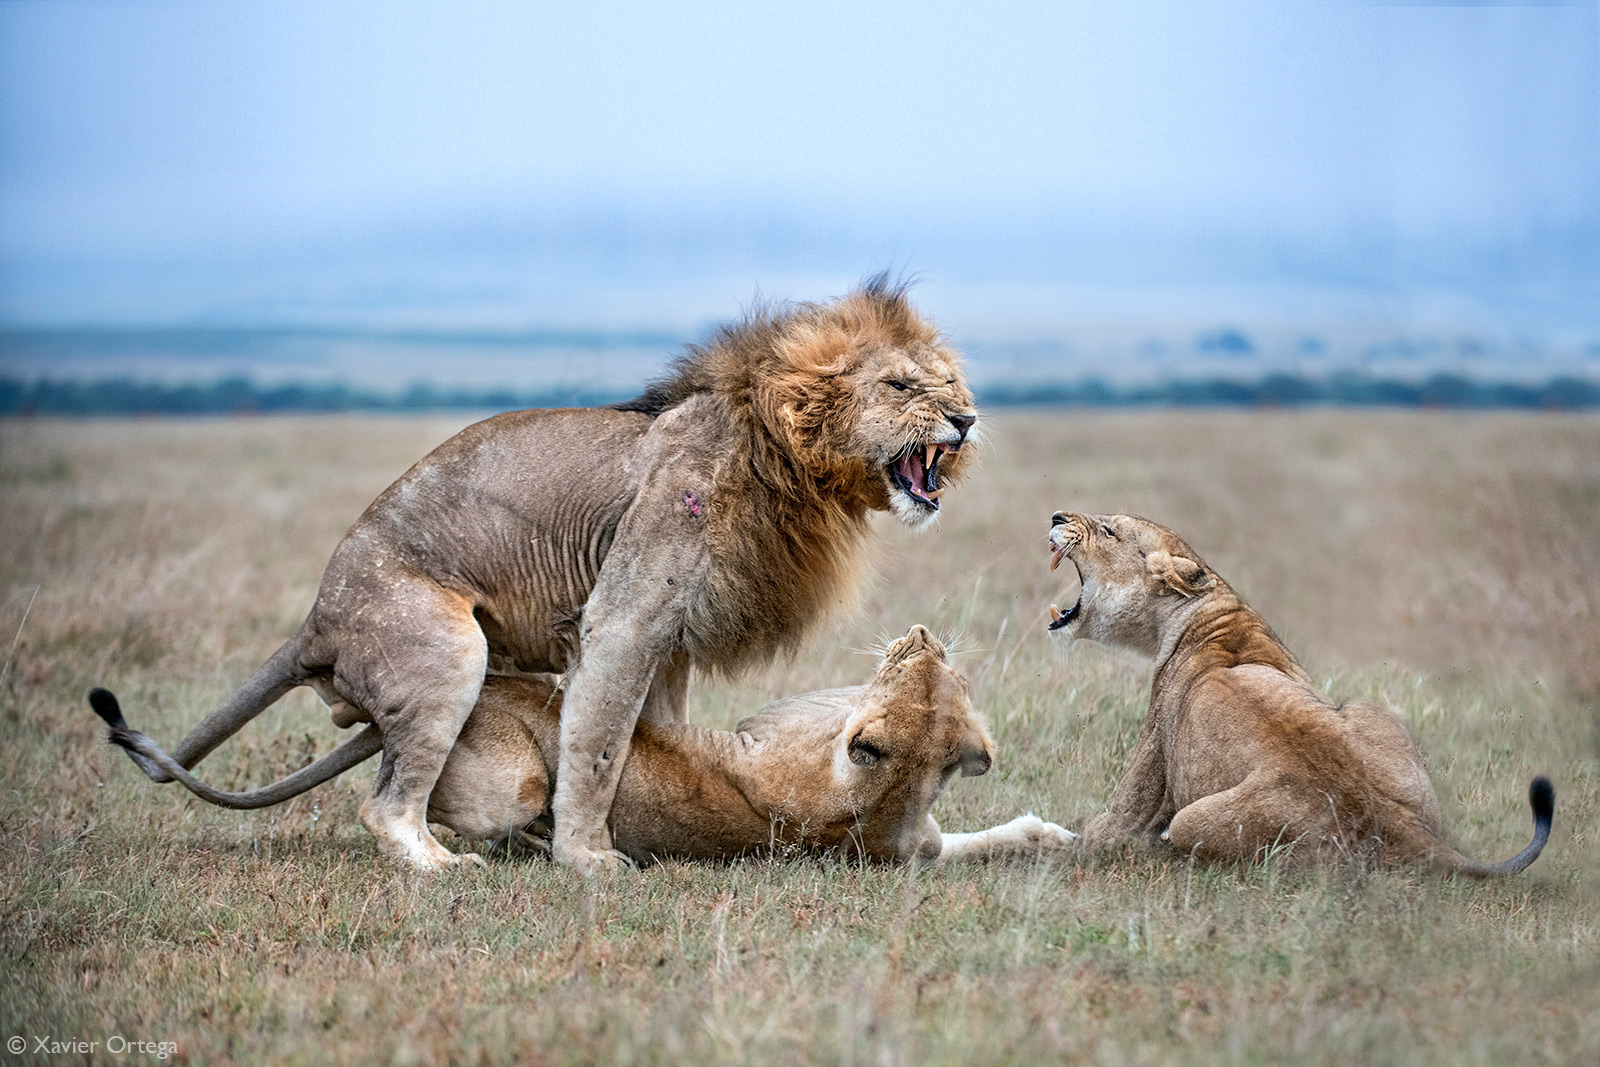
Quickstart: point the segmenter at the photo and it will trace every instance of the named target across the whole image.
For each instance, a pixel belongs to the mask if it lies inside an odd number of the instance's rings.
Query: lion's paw
[[[473,852],[453,853],[439,845],[436,850],[414,852],[404,856],[402,862],[409,868],[424,873],[435,873],[453,869],[470,868],[486,868],[488,863],[478,854]]]
[[[471,852],[453,853],[435,840],[431,834],[393,832],[379,824],[373,831],[378,838],[380,853],[411,871],[428,874],[461,867],[487,867],[486,863],[478,854]],[[375,825],[369,821],[369,829]]]
[[[614,849],[593,850],[571,844],[555,850],[555,857],[557,861],[571,867],[578,873],[586,878],[634,867],[634,863],[626,854]]]
[[[396,854],[388,853],[392,859],[411,871],[426,874],[431,874],[452,869],[468,867],[480,868],[487,867],[487,863],[476,852],[452,853],[441,847],[436,851],[424,851],[420,850]]]

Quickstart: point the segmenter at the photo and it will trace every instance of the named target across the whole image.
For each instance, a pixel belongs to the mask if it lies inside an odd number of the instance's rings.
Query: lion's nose
[[[962,414],[947,414],[948,421],[956,427],[963,440],[977,420],[977,416]]]
[[[1052,527],[1066,523],[1068,520],[1068,514],[1058,511],[1052,515],[1051,521]]]

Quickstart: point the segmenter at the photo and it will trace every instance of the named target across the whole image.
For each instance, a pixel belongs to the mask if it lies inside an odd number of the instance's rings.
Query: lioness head
[[[1155,656],[1168,619],[1183,605],[1219,584],[1218,578],[1183,539],[1169,529],[1145,519],[1126,515],[1092,515],[1058,512],[1053,517],[1049,538],[1053,570],[1065,559],[1074,563],[1082,585],[1077,602],[1065,612],[1052,604],[1049,629],[1074,639],[1085,638]]]
[[[869,854],[907,856],[917,845],[918,820],[909,816],[926,812],[954,775],[974,776],[987,773],[993,759],[993,743],[969,702],[967,681],[948,664],[945,647],[920,624],[890,646],[858,709],[847,720],[834,757],[834,773],[868,809],[858,828],[863,849]]]

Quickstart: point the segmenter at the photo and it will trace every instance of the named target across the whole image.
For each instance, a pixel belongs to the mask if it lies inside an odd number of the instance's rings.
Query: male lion
[[[605,823],[636,720],[682,722],[690,667],[731,672],[794,648],[819,619],[854,595],[870,511],[891,510],[912,526],[926,526],[938,512],[941,484],[959,475],[976,413],[956,355],[895,285],[880,277],[833,303],[760,308],[683,355],[672,374],[637,399],[606,410],[534,410],[503,414],[468,427],[420,461],[367,508],[334,552],[309,615],[296,635],[175,748],[176,762],[189,768],[291,688],[308,683],[328,702],[337,725],[372,722],[382,734],[384,758],[361,817],[386,854],[426,870],[463,861],[435,842],[425,823],[429,796],[489,671],[565,673],[553,854],[584,873],[627,861],[609,842]],[[155,781],[171,780],[159,767],[139,763]]]
[[[1478,876],[1518,873],[1535,861],[1549,838],[1555,793],[1547,778],[1536,777],[1529,791],[1536,832],[1530,846],[1500,865],[1474,862],[1444,843],[1436,797],[1414,741],[1388,709],[1356,700],[1333,706],[1316,693],[1307,674],[1268,626],[1175,532],[1140,517],[1057,513],[1051,519],[1052,570],[1065,558],[1075,563],[1083,586],[1079,599],[1065,614],[1052,604],[1049,628],[1071,639],[1089,638],[1155,659],[1150,709],[1127,770],[1104,813],[1086,824],[1079,845],[1090,852],[1157,832],[1184,853],[1215,860],[1248,860],[1276,845],[1304,841],[1324,854],[1376,843],[1389,860],[1426,863],[1443,871]]]
[[[965,679],[948,665],[945,649],[923,626],[916,626],[887,649],[871,684],[788,697],[743,720],[732,733],[676,723],[638,722],[611,807],[608,825],[615,848],[637,862],[659,857],[719,858],[770,850],[835,850],[890,862],[994,857],[1070,847],[1074,834],[1030,815],[975,834],[942,834],[929,810],[955,774],[982,775],[991,767],[993,744],[969,703]],[[473,840],[529,839],[541,844],[549,828],[552,785],[558,781],[562,694],[543,678],[490,677],[445,764],[429,802],[428,819]],[[164,768],[204,799],[228,807],[255,807],[284,800],[321,783],[315,779],[288,780],[250,794],[224,794],[197,781],[145,736],[126,727],[113,696],[97,689],[90,701],[112,728],[111,740]]]

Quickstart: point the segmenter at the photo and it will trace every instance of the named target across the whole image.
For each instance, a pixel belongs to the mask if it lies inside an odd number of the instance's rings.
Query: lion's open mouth
[[[939,497],[944,492],[939,487],[938,465],[944,452],[953,450],[948,445],[931,443],[927,444],[912,443],[908,445],[889,462],[887,469],[891,481],[914,502],[931,511],[939,510]]]

